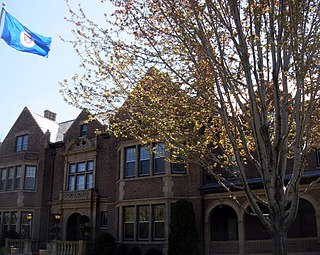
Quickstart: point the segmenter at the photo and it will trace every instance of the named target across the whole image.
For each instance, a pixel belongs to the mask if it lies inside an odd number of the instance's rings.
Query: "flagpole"
[[[5,8],[6,3],[4,2],[3,1],[2,5],[0,17],[0,28],[1,26],[1,25],[3,14],[5,10],[4,8]]]

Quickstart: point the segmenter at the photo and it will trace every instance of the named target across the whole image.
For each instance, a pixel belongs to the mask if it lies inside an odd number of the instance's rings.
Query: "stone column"
[[[315,216],[316,220],[317,231],[318,243],[319,245],[320,243],[320,214],[316,214]]]
[[[238,234],[239,250],[239,255],[244,255],[245,249],[245,242],[244,225],[244,221],[242,220],[238,220]]]
[[[32,240],[29,239],[25,239],[24,242],[24,254],[30,254],[32,255]]]

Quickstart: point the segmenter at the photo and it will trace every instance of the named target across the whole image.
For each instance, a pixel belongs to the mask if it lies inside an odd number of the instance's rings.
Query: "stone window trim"
[[[119,146],[117,155],[118,155],[117,166],[118,164],[118,180],[126,180],[147,178],[160,176],[171,175],[177,176],[186,175],[188,172],[188,164],[182,163],[171,163],[164,158],[170,158],[170,153],[159,150],[160,147],[161,149],[162,143],[153,143],[151,146],[153,147],[152,152],[150,149],[150,154],[149,158],[144,148],[149,147],[140,143],[129,141],[131,142],[124,142]],[[164,170],[156,170],[161,168],[163,163],[163,169]],[[143,152],[143,157],[141,158],[140,156]],[[150,168],[146,169],[147,164]],[[154,153],[154,151],[158,151],[158,153]]]
[[[125,242],[151,242],[149,241],[158,242],[162,242],[166,240],[166,225],[168,221],[166,213],[166,203],[156,203],[154,204],[147,204],[125,205],[118,208],[122,211],[119,222],[120,222],[120,227],[122,230],[122,236],[120,236],[120,239]]]
[[[35,211],[26,209],[22,210],[2,210],[4,209],[0,210],[0,236],[2,236],[6,230],[7,231],[14,230],[24,238],[32,237],[32,232],[33,228],[32,227],[34,219]],[[26,216],[28,215],[32,215],[32,219],[27,221]]]
[[[36,191],[37,184],[38,166],[37,164],[27,163],[23,163],[19,164],[4,166],[0,166],[0,193],[7,192],[13,192],[22,190],[25,192],[32,192]],[[34,175],[30,176],[30,169],[32,167]]]
[[[92,159],[88,160],[81,160],[73,162],[67,162],[66,165],[66,172],[65,191],[70,191],[89,190],[94,188],[95,184],[94,178],[96,165],[95,160]]]

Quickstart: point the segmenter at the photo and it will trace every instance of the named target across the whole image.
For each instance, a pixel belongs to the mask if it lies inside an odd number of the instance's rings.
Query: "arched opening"
[[[252,214],[252,210],[249,205],[248,212],[249,213],[245,213],[244,222],[245,220],[245,239],[248,240],[264,240],[269,239],[271,238],[269,233],[267,229],[265,228],[260,219],[256,216],[250,215]],[[259,203],[258,205],[262,212],[262,213],[267,214],[269,209],[265,206]]]
[[[316,223],[315,212],[314,208],[310,202],[304,199],[300,199],[299,204],[299,208],[295,220],[288,230],[288,237],[291,238],[312,237],[316,237],[317,235],[317,228]]]
[[[220,205],[216,207],[215,207],[212,212],[210,216],[210,227],[211,241],[225,241],[238,240],[238,218],[236,213],[233,208],[227,205]]]
[[[69,241],[76,241],[80,239],[80,227],[79,220],[81,216],[79,213],[73,213],[68,219],[67,223],[67,227],[66,240]]]

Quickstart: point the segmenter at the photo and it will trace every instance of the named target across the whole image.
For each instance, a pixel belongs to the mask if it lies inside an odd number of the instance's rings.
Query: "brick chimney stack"
[[[53,121],[56,121],[56,116],[57,114],[48,110],[45,110],[44,113],[44,117]]]

